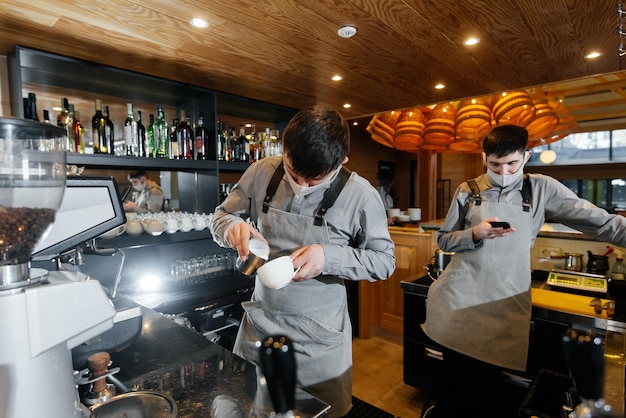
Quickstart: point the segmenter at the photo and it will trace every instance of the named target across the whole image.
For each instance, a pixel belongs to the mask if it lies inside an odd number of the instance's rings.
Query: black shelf
[[[114,169],[123,168],[138,168],[168,171],[184,171],[197,172],[201,171],[214,172],[218,171],[216,161],[208,160],[178,160],[162,158],[148,158],[128,156],[118,156],[107,154],[89,154],[67,153],[67,163],[75,165],[84,165],[93,168],[110,168]]]

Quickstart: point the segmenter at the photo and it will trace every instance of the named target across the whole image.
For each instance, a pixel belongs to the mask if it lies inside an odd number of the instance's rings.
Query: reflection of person
[[[382,200],[385,209],[389,209],[394,208],[394,199],[390,192],[391,192],[391,187],[393,183],[393,174],[391,170],[387,167],[380,167],[376,175],[379,184],[376,188]],[[388,217],[387,223],[392,225],[393,219]]]
[[[443,226],[439,232],[438,243],[442,250],[455,252],[448,266],[429,290],[424,330],[429,337],[444,347],[445,391],[430,417],[449,417],[474,416],[503,418],[516,415],[513,410],[520,405],[503,405],[498,402],[505,399],[501,378],[502,369],[525,370],[527,357],[531,310],[531,280],[530,251],[539,230],[546,218],[579,230],[598,240],[626,246],[626,218],[611,214],[580,198],[555,179],[539,174],[523,175],[523,167],[530,157],[532,151],[526,150],[529,135],[524,128],[512,125],[494,127],[483,139],[483,152],[487,173],[460,185],[457,189]],[[489,221],[509,221],[510,229],[491,227]],[[508,416],[506,407],[512,410]]]
[[[155,182],[149,179],[145,171],[140,170],[128,176],[134,190],[140,192],[138,197],[135,202],[130,201],[124,202],[124,210],[127,212],[137,212],[141,213],[150,212],[158,212],[163,209],[164,195],[160,186]]]
[[[283,135],[284,153],[282,157],[267,157],[251,165],[223,203],[215,210],[211,226],[214,239],[218,244],[235,248],[244,261],[249,254],[250,237],[265,239],[270,244],[270,259],[289,254],[296,268],[300,268],[290,285],[278,290],[266,288],[257,280],[251,301],[244,303],[245,313],[234,348],[235,353],[258,365],[255,343],[269,335],[284,334],[293,340],[296,353],[298,386],[331,405],[332,416],[344,416],[351,407],[351,363],[352,334],[343,279],[372,281],[389,278],[395,268],[394,246],[387,228],[384,208],[373,186],[354,172],[350,173],[341,166],[348,161],[349,139],[349,126],[338,112],[317,105],[299,112],[288,124]],[[250,216],[250,222],[245,222],[239,215]]]

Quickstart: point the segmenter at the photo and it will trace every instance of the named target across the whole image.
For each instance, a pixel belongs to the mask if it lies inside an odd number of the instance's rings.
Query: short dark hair
[[[138,179],[144,176],[147,178],[148,178],[147,172],[144,170],[137,170],[129,175],[129,178],[132,179]]]
[[[300,176],[311,179],[321,178],[336,169],[343,161],[350,149],[350,132],[348,122],[336,111],[319,105],[315,105],[299,111],[290,121],[284,130],[283,139],[284,152],[290,160],[293,170]]]
[[[494,155],[499,158],[506,156],[515,152],[523,152],[527,149],[528,141],[528,132],[525,128],[515,125],[502,125],[495,127],[488,132],[483,139],[483,150],[486,155]]]

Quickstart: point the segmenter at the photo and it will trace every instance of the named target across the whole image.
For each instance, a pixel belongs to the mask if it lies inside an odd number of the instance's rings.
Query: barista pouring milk
[[[569,189],[553,178],[538,174],[523,175],[523,168],[532,153],[527,149],[528,133],[524,128],[512,125],[494,127],[483,139],[483,157],[488,172],[457,187],[443,226],[439,232],[438,243],[441,249],[455,253],[447,267],[429,289],[424,330],[429,337],[444,347],[445,389],[428,417],[515,417],[517,405],[506,405],[503,401],[501,369],[525,370],[527,357],[531,309],[531,281],[530,250],[538,233],[546,219],[574,228],[598,240],[621,246],[626,245],[626,218],[609,213],[578,197]]]
[[[331,406],[331,417],[345,416],[351,408],[352,390],[352,334],[344,280],[384,280],[393,273],[395,265],[394,246],[389,234],[384,207],[376,190],[368,181],[342,167],[348,160],[350,141],[349,125],[338,112],[319,106],[312,106],[301,111],[293,117],[284,130],[283,139],[284,153],[282,157],[267,157],[256,162],[249,167],[223,203],[216,208],[211,224],[212,237],[218,244],[236,249],[243,261],[250,255],[250,237],[266,240],[270,248],[270,261],[282,255],[293,258],[293,268],[300,268],[290,284],[278,290],[265,286],[257,279],[251,301],[242,304],[245,311],[234,347],[234,353],[258,365],[258,342],[270,335],[284,334],[293,341],[297,370],[297,385]],[[256,416],[265,416],[261,410],[263,397],[256,397],[255,405]],[[245,222],[240,215],[249,216],[250,222]]]

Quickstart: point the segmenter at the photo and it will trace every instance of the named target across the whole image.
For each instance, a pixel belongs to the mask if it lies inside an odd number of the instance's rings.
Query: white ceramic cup
[[[413,221],[417,221],[421,220],[421,209],[419,208],[409,208],[407,210],[407,214],[410,216],[410,220]]]
[[[387,217],[392,219],[399,216],[401,213],[399,208],[390,208],[392,209],[387,209]]]
[[[299,269],[294,269],[293,261],[290,256],[281,256],[265,263],[265,264],[257,269],[257,276],[263,285],[272,289],[281,289],[290,283]]]

